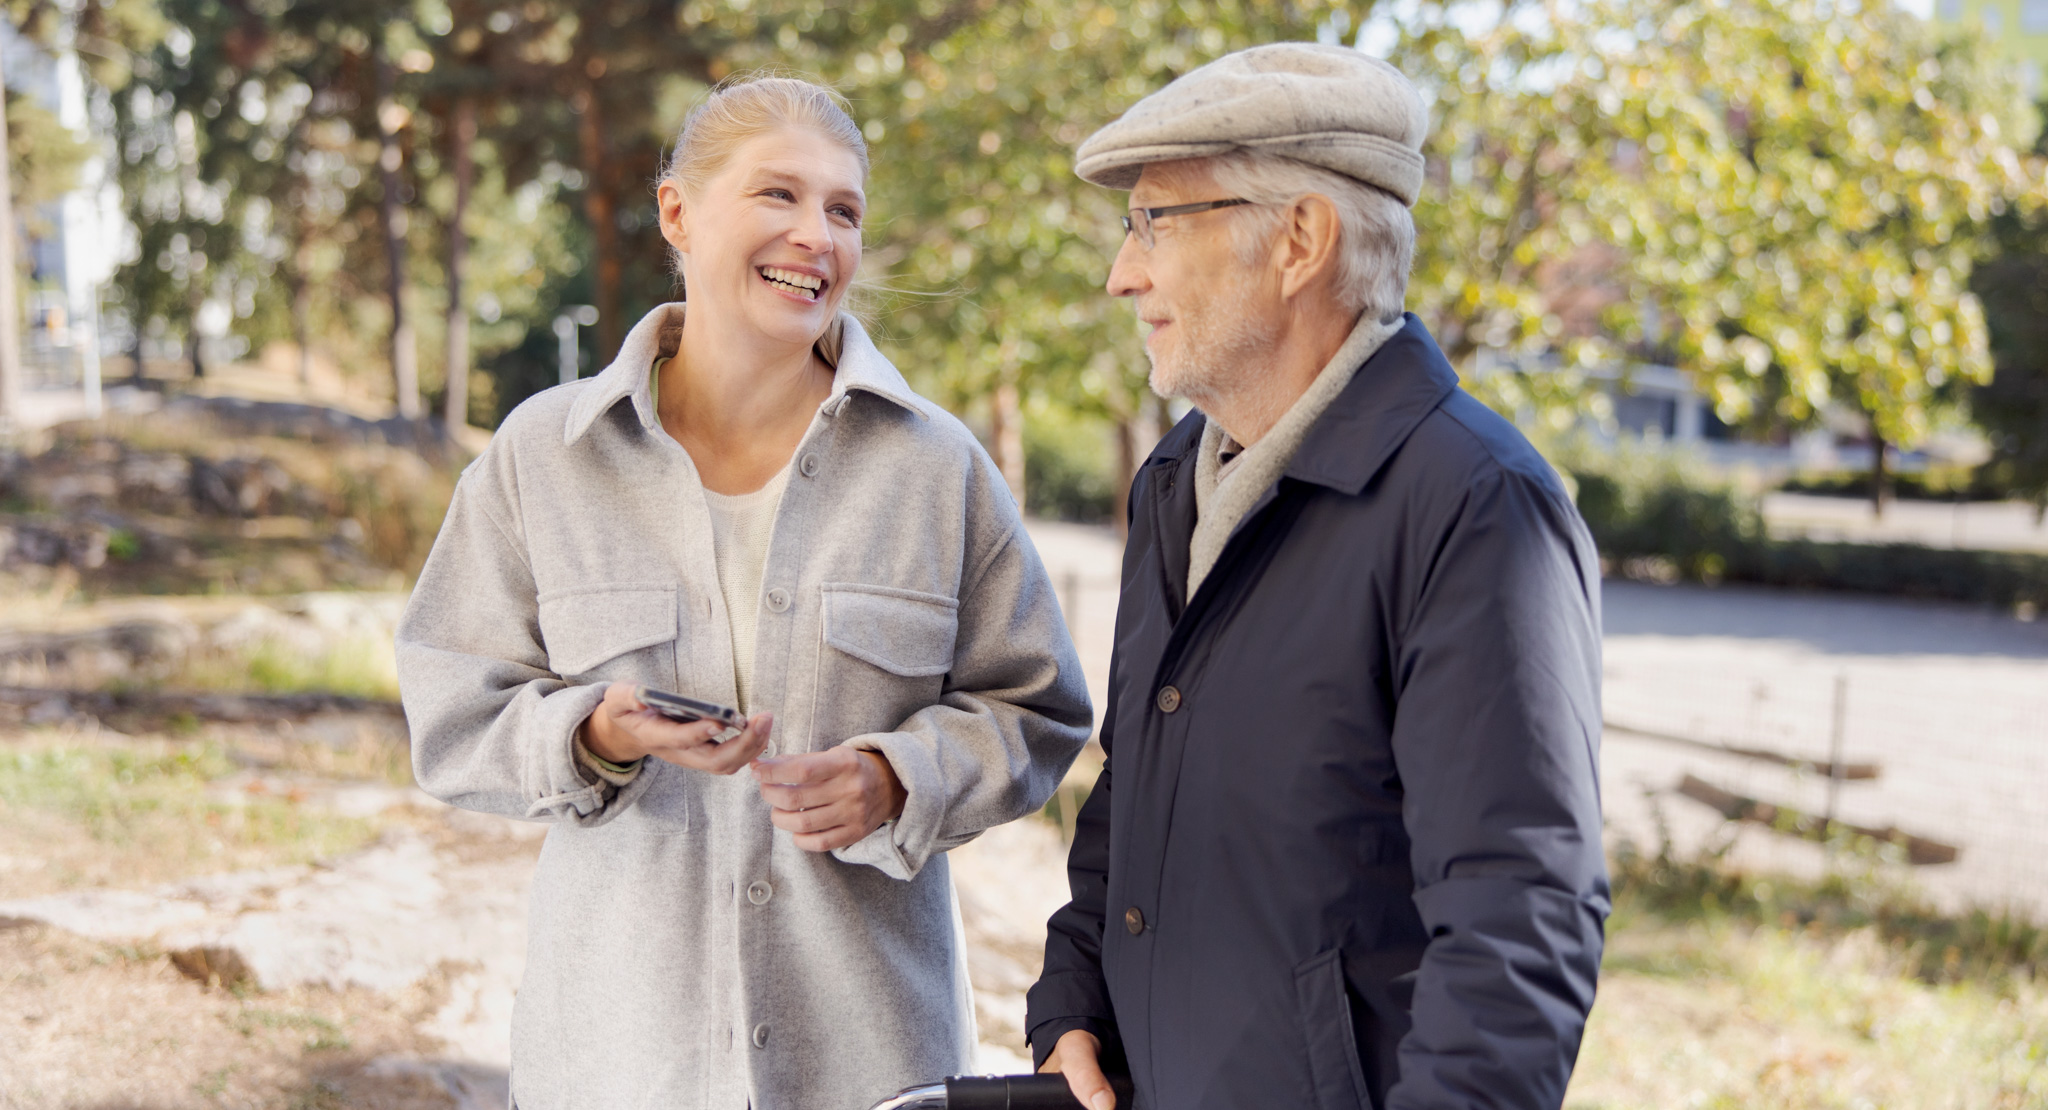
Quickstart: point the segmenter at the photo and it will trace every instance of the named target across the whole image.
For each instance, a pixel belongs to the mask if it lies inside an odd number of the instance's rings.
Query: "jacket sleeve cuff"
[[[636,775],[623,787],[599,777],[595,783],[576,753],[580,745],[577,738],[579,726],[603,701],[604,684],[566,687],[545,697],[530,724],[534,741],[528,751],[528,782],[532,791],[526,815],[529,819],[569,822],[584,827],[604,824],[643,794],[654,776]]]
[[[623,787],[631,783],[641,770],[644,759],[637,759],[624,764],[615,763],[598,756],[584,744],[580,729],[574,734],[573,749],[580,769],[588,773],[584,777],[586,782],[604,782],[616,787]]]
[[[845,743],[855,749],[876,752],[888,761],[906,793],[903,811],[896,819],[885,823],[861,840],[831,853],[843,862],[872,865],[894,879],[907,881],[915,877],[932,854],[946,807],[942,776],[933,753],[914,739],[897,732],[854,737]]]
[[[1061,1037],[1070,1031],[1081,1030],[1094,1035],[1102,1046],[1098,1059],[1107,1072],[1121,1072],[1121,1044],[1113,1024],[1093,1018],[1080,1017],[1050,1019],[1031,1029],[1027,1036],[1032,1055],[1033,1071],[1043,1067]]]

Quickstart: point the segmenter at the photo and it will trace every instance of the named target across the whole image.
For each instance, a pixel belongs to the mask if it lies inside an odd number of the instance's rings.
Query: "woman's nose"
[[[818,254],[829,254],[833,249],[833,237],[830,217],[822,208],[816,211],[803,213],[790,233],[790,240],[793,244]]]

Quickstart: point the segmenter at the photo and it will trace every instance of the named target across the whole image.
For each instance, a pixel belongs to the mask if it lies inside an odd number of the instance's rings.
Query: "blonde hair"
[[[807,127],[835,141],[857,156],[864,181],[871,166],[865,138],[850,116],[848,103],[835,90],[792,77],[748,74],[730,78],[713,87],[685,118],[662,172],[662,180],[673,181],[693,195],[725,165],[739,145],[758,135],[782,127]]]
[[[703,185],[723,168],[741,144],[761,134],[784,127],[806,127],[839,144],[856,156],[864,183],[871,167],[867,145],[861,130],[851,118],[847,101],[835,90],[803,79],[764,73],[750,73],[730,77],[716,85],[688,112],[662,170],[660,181],[672,181],[691,196],[699,195]],[[867,290],[858,276],[849,286],[846,309],[864,320],[868,317]],[[671,267],[679,292],[683,292],[682,253],[670,247]]]

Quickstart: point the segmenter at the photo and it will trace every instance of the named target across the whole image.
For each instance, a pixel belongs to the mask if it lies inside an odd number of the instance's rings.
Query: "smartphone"
[[[643,686],[635,686],[634,697],[644,705],[670,719],[683,722],[706,720],[717,722],[733,729],[744,729],[748,719],[735,708],[725,706]]]

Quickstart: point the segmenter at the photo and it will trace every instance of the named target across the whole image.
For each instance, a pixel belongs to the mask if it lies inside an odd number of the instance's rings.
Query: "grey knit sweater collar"
[[[1353,378],[1358,369],[1391,337],[1403,328],[1404,319],[1385,322],[1363,317],[1299,399],[1285,412],[1266,435],[1225,464],[1224,453],[1238,446],[1214,419],[1206,420],[1197,458],[1195,480],[1197,522],[1191,538],[1187,597],[1191,599],[1215,563],[1230,535],[1263,493],[1280,478],[1312,427]]]

